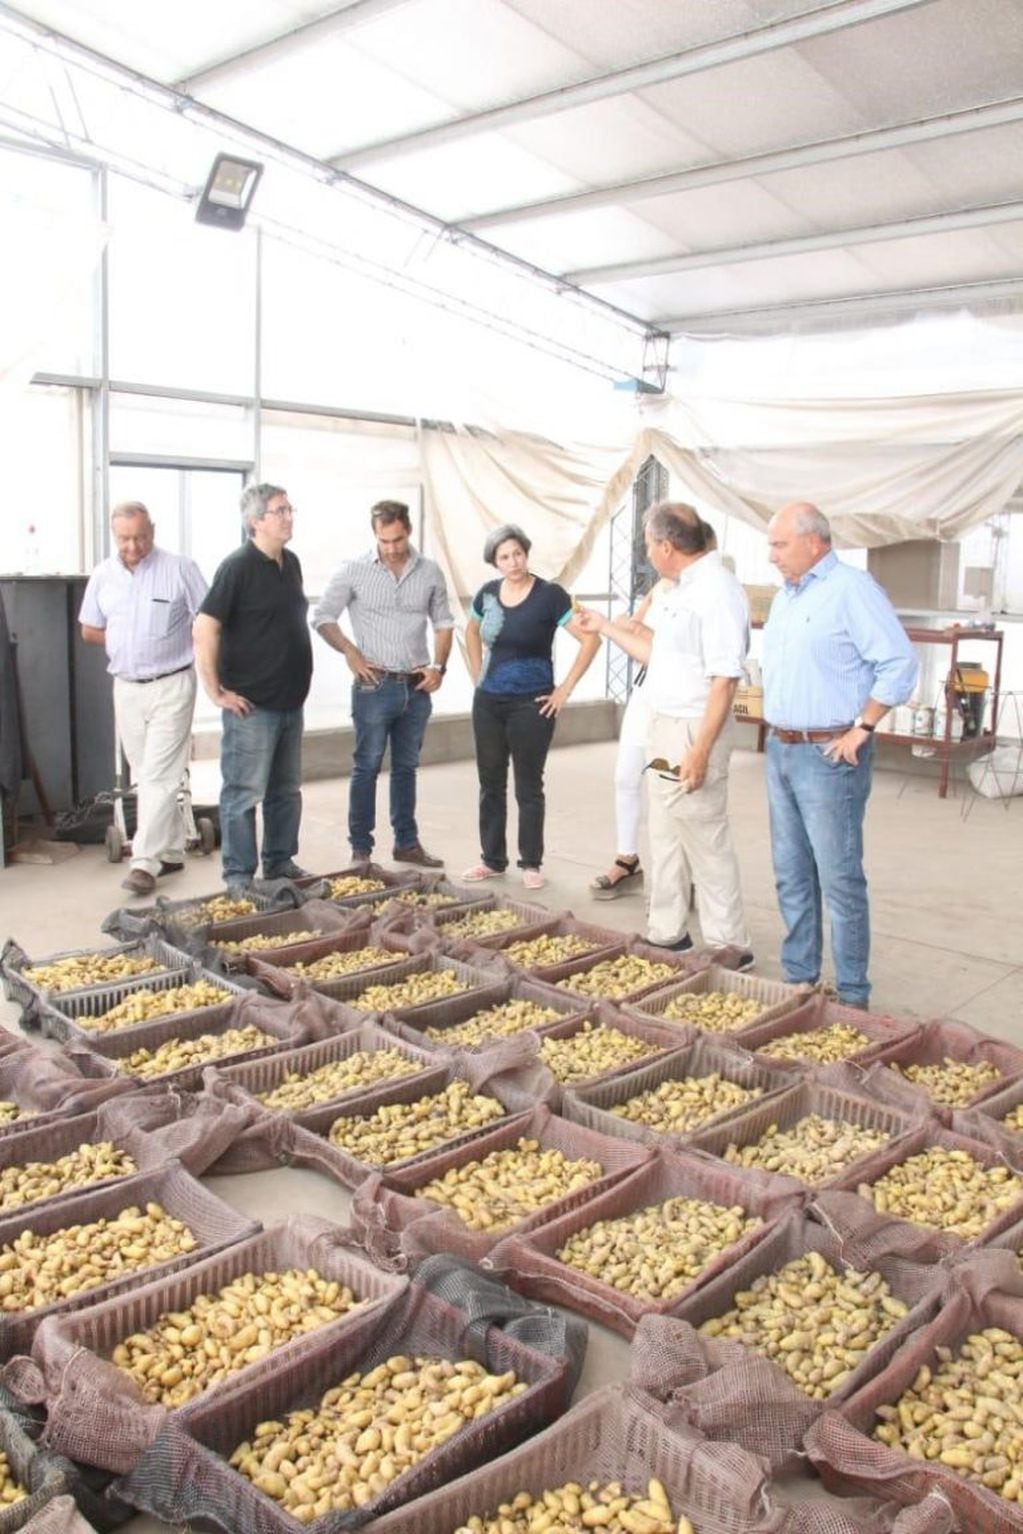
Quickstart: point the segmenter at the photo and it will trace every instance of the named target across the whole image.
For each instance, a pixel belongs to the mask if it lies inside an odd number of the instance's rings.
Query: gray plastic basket
[[[39,1236],[113,1216],[129,1206],[158,1202],[170,1216],[184,1221],[198,1241],[194,1251],[148,1269],[132,1270],[117,1278],[54,1303],[28,1311],[0,1313],[0,1357],[6,1359],[27,1349],[38,1326],[47,1316],[91,1306],[123,1290],[192,1263],[254,1233],[259,1224],[238,1213],[216,1197],[174,1162],[131,1180],[130,1185],[114,1184],[24,1212],[0,1220],[0,1248],[9,1244],[27,1230]]]
[[[92,985],[65,988],[57,991],[39,984],[28,976],[28,970],[67,959],[76,959],[98,955],[105,958],[124,957],[146,957],[152,959],[159,967],[138,978],[154,978],[162,972],[187,969],[191,962],[190,955],[166,942],[159,934],[153,933],[146,937],[121,944],[66,950],[43,957],[30,958],[13,939],[8,939],[0,956],[0,974],[7,999],[22,1004],[23,1020],[39,1001],[75,995],[98,988]]]
[[[150,977],[146,976],[119,984],[48,997],[38,1004],[38,1019],[43,1034],[62,1042],[73,1041],[91,1043],[94,1039],[109,1037],[113,1034],[138,1040],[144,1030],[152,1026],[150,1021],[102,1033],[85,1027],[79,1020],[85,1017],[98,1017],[143,989],[160,993],[204,980],[227,992],[227,998],[245,993],[250,987],[242,986],[226,977],[204,969],[192,960],[187,968]],[[224,1003],[207,1008],[187,1010],[159,1019],[179,1022],[191,1020],[230,1004],[226,998]]]
[[[127,940],[144,936],[155,931],[162,933],[175,943],[200,937],[217,925],[203,919],[201,908],[210,901],[224,897],[224,890],[220,889],[207,894],[174,901],[161,898],[153,906],[145,907],[128,906],[117,909],[105,918],[100,930]],[[280,890],[263,892],[253,886],[244,897],[251,901],[256,912],[296,906],[294,892]]]

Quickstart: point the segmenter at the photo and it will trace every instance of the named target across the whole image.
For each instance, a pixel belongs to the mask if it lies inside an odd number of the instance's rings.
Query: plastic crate
[[[37,1015],[42,1034],[62,1042],[74,1041],[87,1043],[114,1035],[138,1040],[144,1030],[153,1025],[148,1021],[109,1031],[90,1030],[79,1021],[85,1017],[98,1017],[142,990],[164,992],[203,980],[228,993],[223,1003],[215,1003],[209,1008],[187,1009],[175,1014],[168,1014],[158,1021],[189,1022],[193,1019],[229,1006],[231,996],[246,994],[250,989],[226,977],[204,969],[193,961],[188,968],[151,977],[145,976],[119,984],[54,996],[40,1002]]]
[[[448,1045],[443,1037],[427,1036],[426,1029],[430,1027],[448,1031],[469,1020],[479,1012],[515,999],[531,1001],[542,1007],[556,1010],[558,1018],[533,1030],[542,1037],[552,1028],[575,1021],[581,1021],[591,1014],[591,1009],[580,1006],[578,1000],[543,984],[519,976],[487,986],[487,1001],[481,1001],[479,991],[449,998],[432,1006],[402,1015],[384,1014],[381,1020],[382,1026],[408,1040],[421,1043],[424,1048],[444,1051],[453,1050],[473,1053],[511,1035],[493,1035],[476,1045]]]
[[[849,1007],[818,993],[801,1002],[794,1010],[772,1020],[753,1024],[738,1035],[743,1047],[755,1053],[762,1054],[764,1046],[791,1035],[817,1033],[838,1024],[845,1024],[860,1031],[869,1042],[860,1052],[846,1058],[857,1065],[867,1065],[883,1051],[909,1041],[920,1028],[920,1022],[872,1013]],[[818,1068],[818,1062],[806,1059],[782,1062],[789,1067],[811,1070]]]
[[[86,1144],[93,1144],[102,1138],[117,1138],[100,1134],[98,1115],[94,1112],[74,1117],[66,1117],[48,1125],[27,1128],[0,1141],[0,1171],[34,1162],[52,1162]],[[10,1208],[0,1203],[0,1219],[49,1206],[80,1194],[115,1184],[120,1187],[130,1186],[137,1176],[156,1170],[173,1158],[141,1128],[131,1135],[133,1143],[130,1153],[137,1165],[134,1172],[63,1190],[55,1194]]]
[[[714,950],[691,950],[681,953],[656,947],[637,940],[627,940],[615,947],[555,966],[543,968],[530,972],[568,993],[583,997],[589,1002],[604,999],[619,1005],[637,1001],[656,991],[664,989],[670,982],[662,976],[618,997],[596,998],[583,991],[572,991],[573,978],[586,973],[600,963],[628,954],[648,959],[651,963],[667,965],[678,974],[680,980],[696,975],[714,961],[716,954]]]
[[[93,990],[96,986],[80,986],[56,991],[41,985],[29,978],[26,971],[39,966],[52,964],[60,960],[97,955],[107,958],[120,956],[152,958],[160,967],[138,978],[153,978],[162,972],[187,969],[191,962],[189,954],[168,943],[156,933],[144,938],[116,945],[96,946],[63,951],[40,958],[30,958],[13,939],[8,939],[0,959],[0,974],[7,999],[21,1004],[24,1009],[30,1009],[41,1000],[70,996]]]
[[[382,976],[409,959],[407,949],[388,940],[387,933],[378,930],[375,938],[367,926],[352,930],[306,941],[300,951],[288,955],[287,960],[253,954],[248,957],[246,964],[247,971],[268,990],[279,996],[292,997],[303,988],[308,987],[327,994],[326,988],[336,983],[335,979],[319,979],[296,972],[293,966],[296,962],[309,963],[336,953],[352,953],[368,947],[389,951],[391,959],[336,977],[337,981],[358,977]],[[377,981],[366,978],[362,980],[362,987]]]
[[[791,1014],[810,993],[808,988],[735,971],[713,963],[700,972],[673,985],[649,992],[630,1009],[639,1014],[690,1027],[696,1031],[744,1041],[745,1031]],[[703,995],[714,992],[763,1003],[761,1013],[739,1028],[708,1029],[687,1017],[666,1019],[664,1014],[680,996]]]

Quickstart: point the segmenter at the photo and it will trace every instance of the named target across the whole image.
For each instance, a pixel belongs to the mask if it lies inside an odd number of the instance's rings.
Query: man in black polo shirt
[[[249,540],[221,563],[196,619],[193,636],[197,669],[209,698],[223,711],[220,808],[223,876],[231,895],[241,894],[250,886],[258,866],[255,807],[262,803],[263,823],[262,865],[265,878],[299,877],[303,872],[295,862],[302,805],[301,776],[302,709],[311,682],[312,656],[300,562],[285,546],[292,538],[294,512],[282,487],[263,484],[248,487],[242,498],[242,513]]]

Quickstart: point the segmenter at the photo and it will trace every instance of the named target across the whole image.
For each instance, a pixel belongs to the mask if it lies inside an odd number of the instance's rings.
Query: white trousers
[[[655,771],[648,771],[651,872],[648,936],[655,942],[672,943],[685,936],[694,880],[697,906],[704,944],[711,947],[733,945],[748,949],[750,940],[743,907],[738,862],[733,845],[727,810],[728,767],[733,745],[734,723],[728,720],[711,752],[706,779],[701,788],[690,794]],[[699,722],[651,713],[647,745],[648,761],[661,756],[672,766],[680,762],[695,735]]]
[[[615,765],[616,852],[627,857],[639,855],[639,830],[644,797],[643,770],[648,760],[647,745],[649,713],[641,686],[632,688],[622,719]]]
[[[114,701],[116,728],[137,788],[137,826],[132,842],[131,865],[157,876],[161,861],[182,862],[184,858],[184,826],[178,802],[179,791],[189,758],[197,679],[193,668],[146,684],[114,679]]]

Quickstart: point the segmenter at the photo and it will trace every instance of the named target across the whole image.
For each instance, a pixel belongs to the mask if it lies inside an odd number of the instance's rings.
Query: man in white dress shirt
[[[708,546],[708,529],[693,508],[680,503],[660,503],[647,513],[644,524],[647,554],[656,573],[672,583],[660,606],[656,630],[636,629],[626,620],[611,621],[595,612],[584,613],[584,627],[604,634],[648,668],[643,690],[649,715],[647,740],[652,883],[647,936],[653,944],[680,951],[693,947],[686,923],[694,885],[704,943],[712,947],[731,945],[743,951],[739,969],[753,964],[728,813],[728,767],[733,744],[732,702],[750,644],[748,609],[741,584]]]
[[[179,790],[189,757],[196,688],[191,626],[208,586],[193,560],[154,547],[155,529],[145,505],[130,501],[114,508],[111,519],[115,553],[98,565],[87,585],[79,615],[82,637],[88,643],[105,644],[113,683],[116,728],[137,788],[137,826],[132,842],[131,871],[121,886],[137,896],[152,895],[158,876],[180,871],[184,863],[184,827],[179,805]]]

